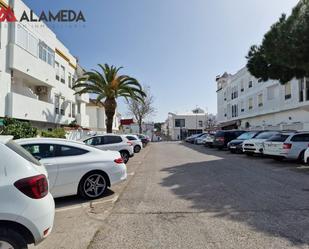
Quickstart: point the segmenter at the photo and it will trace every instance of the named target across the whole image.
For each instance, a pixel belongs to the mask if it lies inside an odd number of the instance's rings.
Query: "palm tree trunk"
[[[142,120],[140,117],[138,121],[139,129],[139,133],[142,134]]]
[[[113,123],[113,118],[115,114],[115,112],[117,105],[115,98],[107,98],[104,102],[105,111],[106,117],[106,129],[107,133],[112,133]]]

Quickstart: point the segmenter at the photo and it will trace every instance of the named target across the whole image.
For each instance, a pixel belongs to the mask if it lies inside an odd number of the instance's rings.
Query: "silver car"
[[[276,135],[264,142],[264,154],[275,159],[280,160],[287,159],[294,160],[298,160],[303,162],[305,150],[308,148],[309,140],[309,132],[284,132]]]

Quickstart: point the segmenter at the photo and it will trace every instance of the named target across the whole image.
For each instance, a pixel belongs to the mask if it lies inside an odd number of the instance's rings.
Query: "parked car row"
[[[0,136],[0,156],[1,160],[0,167],[0,248],[25,249],[28,244],[38,244],[49,235],[52,230],[55,210],[54,198],[76,195],[86,199],[95,199],[103,196],[107,189],[127,178],[127,169],[126,164],[135,153],[139,153],[151,140],[145,136],[128,134],[124,135],[107,134],[85,138],[80,141],[72,141],[63,139],[47,138],[32,138],[15,140],[10,136]]]
[[[309,160],[309,132],[287,131],[269,131],[265,130],[261,131],[222,130],[217,132],[214,134],[199,134],[186,139],[187,142],[198,144],[203,144],[207,147],[212,147],[220,149],[227,148],[232,153],[243,153],[249,156],[260,155],[278,160],[293,160],[307,163]]]

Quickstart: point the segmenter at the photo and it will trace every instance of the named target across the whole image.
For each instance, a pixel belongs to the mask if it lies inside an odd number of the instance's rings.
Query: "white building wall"
[[[7,116],[37,122],[49,123],[54,125],[61,124],[70,124],[76,117],[81,125],[88,127],[89,123],[89,118],[86,114],[85,105],[89,99],[88,93],[80,97],[74,95],[75,91],[71,89],[74,79],[76,79],[76,68],[77,62],[74,56],[70,54],[69,50],[59,41],[54,33],[43,23],[35,22],[10,23],[2,22],[0,28],[0,117]],[[54,60],[65,68],[64,77],[65,82],[61,82],[60,79],[56,79],[56,69],[54,63],[48,63],[39,58],[39,44],[42,42],[47,45],[52,53],[54,53]],[[11,1],[15,15],[19,18],[25,9],[29,13],[29,8],[20,0]],[[60,98],[59,114],[56,111],[56,96]],[[82,103],[81,111],[77,116],[77,104]],[[44,92],[38,92],[38,87],[46,89]],[[73,104],[75,104],[75,110],[73,110]],[[69,86],[69,78],[71,82]],[[60,112],[63,108],[63,113]]]
[[[271,80],[264,82],[260,82],[249,73],[245,67],[232,76],[229,76],[227,80],[227,84],[223,86],[219,86],[219,81],[217,81],[218,85],[217,97],[218,105],[218,121],[222,124],[233,121],[238,121],[241,129],[287,129],[308,130],[309,126],[309,91],[306,95],[306,84],[303,92],[304,96],[304,101],[300,101],[299,94],[300,90],[299,85],[299,80],[294,79],[290,82],[291,96],[286,99],[286,88],[277,81]],[[232,116],[232,106],[237,105],[237,114]],[[233,88],[237,93],[238,97],[233,99],[232,98]],[[249,108],[249,99],[252,98],[252,109]],[[258,95],[262,95],[262,101],[260,104]],[[252,82],[252,87],[249,87],[249,82]],[[309,90],[309,81],[307,84]]]

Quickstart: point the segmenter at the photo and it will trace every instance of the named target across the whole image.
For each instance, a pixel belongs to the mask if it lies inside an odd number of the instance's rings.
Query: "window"
[[[270,139],[267,141],[278,142],[283,142],[290,136],[288,135],[279,134],[275,135]]]
[[[248,101],[248,108],[249,110],[253,109],[253,98],[249,98]]]
[[[6,142],[6,146],[23,158],[28,161],[35,164],[36,165],[41,166],[41,163],[35,158],[26,150],[21,146],[12,140],[7,143]]]
[[[185,119],[175,119],[175,127],[185,127]]]
[[[305,79],[306,85],[306,101],[308,101],[309,99],[309,78],[307,78]]]
[[[94,146],[102,144],[101,142],[102,138],[101,140],[102,137],[94,137],[89,139],[85,141],[84,142],[88,145],[90,145]]]
[[[76,116],[76,104],[73,103],[72,106],[72,117],[75,118]]]
[[[203,127],[203,121],[198,121],[199,127]]]
[[[244,106],[244,101],[241,101],[241,112],[244,112],[245,111]]]
[[[58,95],[55,95],[55,102],[54,100],[55,106],[55,113],[58,114],[59,114],[59,108],[60,104],[59,97]]]
[[[58,80],[59,82],[60,78],[60,72],[59,63],[55,61],[55,66],[56,76],[56,80]]]
[[[291,141],[296,142],[309,142],[309,134],[301,134],[293,136],[293,139],[292,137]]]
[[[228,93],[224,92],[224,101],[226,101],[227,100],[226,95]]]
[[[47,63],[52,66],[54,66],[55,60],[55,54],[53,50],[42,41],[40,39],[39,44],[39,58]]]
[[[244,81],[242,79],[241,84],[241,92],[244,92]]]
[[[78,103],[77,108],[77,113],[80,114],[81,112],[81,105],[82,104]]]
[[[72,117],[72,103],[71,102],[67,105],[69,105],[69,111],[68,116],[71,117]]]
[[[275,99],[275,92],[276,86],[270,86],[272,87],[268,87],[267,90],[267,98],[268,100],[272,100]]]
[[[31,144],[27,145],[23,145],[24,148],[29,152],[36,158],[41,159],[53,157],[55,157],[55,145],[49,144]]]
[[[35,56],[37,56],[38,48],[38,39],[29,32],[28,32],[26,28],[19,24],[18,26],[17,24],[17,31],[16,38],[17,36],[16,42],[19,46],[26,50],[30,53]]]
[[[278,134],[278,132],[264,132],[260,133],[257,137],[256,135],[256,139],[269,139],[273,136]]]
[[[137,138],[133,136],[126,136],[127,139],[131,141],[137,140]]]
[[[68,85],[71,89],[72,87],[72,74],[70,73],[68,73]]]
[[[65,102],[65,98],[62,97],[61,100],[61,105],[60,114],[64,116],[65,114],[65,107],[66,103]]]
[[[104,144],[112,144],[119,143],[123,142],[122,138],[119,136],[105,136],[101,138],[105,139],[104,140]]]
[[[299,102],[303,102],[304,100],[304,91],[305,79],[301,79],[300,81],[299,79]]]
[[[60,80],[62,83],[65,83],[65,67],[61,65],[61,69]]]
[[[249,81],[248,86],[248,88],[252,88],[253,84],[253,82],[251,81]]]
[[[60,145],[59,148],[60,146],[59,153],[58,151],[57,156],[63,157],[70,156],[75,156],[82,155],[88,153],[88,151],[83,149],[78,148],[70,146],[66,146]]]
[[[259,94],[258,97],[258,105],[259,107],[263,107],[263,94]]]
[[[289,82],[284,85],[285,91],[285,100],[290,99],[291,99],[291,82]]]

